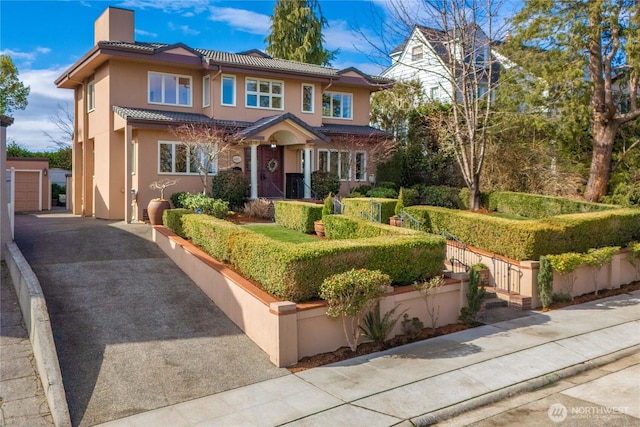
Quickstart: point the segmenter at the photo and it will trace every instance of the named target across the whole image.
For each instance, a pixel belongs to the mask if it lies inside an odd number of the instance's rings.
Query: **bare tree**
[[[199,173],[203,187],[203,194],[210,192],[209,183],[209,178],[211,174],[216,172],[218,161],[221,155],[242,146],[244,142],[244,138],[238,135],[236,128],[227,126],[200,124],[183,124],[173,129],[172,131],[184,148],[184,152],[180,154],[188,165],[189,171]]]
[[[48,132],[43,132],[45,136],[55,144],[59,149],[70,148],[74,137],[74,118],[72,113],[69,109],[68,104],[57,104],[55,112],[49,115],[48,118],[49,122],[55,125],[59,131],[59,134],[54,136]]]
[[[349,174],[343,173],[343,177],[347,179],[348,191],[351,190],[351,184],[354,178],[361,180],[366,179],[366,169],[370,166],[374,166],[390,158],[393,154],[397,146],[397,142],[389,137],[376,134],[360,135],[349,134],[331,137],[332,148],[345,153],[345,155],[340,155],[341,169],[349,170]],[[366,153],[366,157],[362,158],[357,155],[359,153]],[[353,174],[363,173],[365,177],[358,177]]]
[[[390,24],[385,30],[404,27],[407,31],[420,31],[428,43],[424,47],[425,51],[422,59],[417,61],[410,55],[404,66],[415,69],[416,75],[428,75],[440,82],[441,100],[451,105],[450,114],[436,122],[442,125],[438,132],[442,144],[453,152],[465,183],[470,191],[470,206],[474,211],[479,208],[480,180],[487,144],[489,123],[492,111],[491,97],[495,88],[499,67],[498,61],[492,49],[498,33],[502,29],[494,28],[494,21],[502,1],[498,0],[417,0],[413,1],[389,0],[388,5],[395,24]]]

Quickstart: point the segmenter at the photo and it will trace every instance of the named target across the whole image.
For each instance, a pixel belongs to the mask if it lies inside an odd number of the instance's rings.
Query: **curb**
[[[562,379],[572,377],[586,371],[600,367],[625,357],[633,355],[640,352],[640,345],[635,345],[603,356],[561,369],[543,376],[530,379],[462,402],[415,418],[410,421],[414,426],[428,426],[454,417],[466,412],[477,408],[495,403],[522,393],[530,392],[558,381]]]
[[[72,426],[67,403],[48,311],[39,281],[18,247],[13,241],[6,244],[5,260],[14,285],[23,317],[29,336],[38,372],[54,423],[58,427]]]

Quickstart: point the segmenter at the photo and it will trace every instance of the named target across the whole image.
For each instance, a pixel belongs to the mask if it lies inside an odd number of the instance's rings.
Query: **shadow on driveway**
[[[47,302],[73,425],[92,425],[288,374],[287,370],[274,367],[265,353],[247,337],[208,298],[151,240],[151,226],[78,217],[66,213],[16,215],[15,241],[40,281]]]

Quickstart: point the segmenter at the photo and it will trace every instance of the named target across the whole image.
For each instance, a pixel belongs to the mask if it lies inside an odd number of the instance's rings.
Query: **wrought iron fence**
[[[422,230],[421,229],[421,222],[404,210],[402,210],[399,215],[402,221],[402,226],[406,228],[409,228],[418,231]]]
[[[370,208],[369,212],[365,211],[361,211],[361,217],[376,222],[381,223],[381,216],[382,204],[371,199],[370,204]]]

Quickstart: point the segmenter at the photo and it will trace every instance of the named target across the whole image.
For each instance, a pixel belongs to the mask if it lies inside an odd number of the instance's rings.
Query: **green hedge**
[[[163,212],[163,225],[168,228],[181,237],[186,238],[183,227],[182,219],[184,215],[193,214],[193,210],[180,208],[181,209],[168,209]]]
[[[181,216],[184,233],[196,245],[215,258],[230,263],[242,274],[259,282],[265,290],[283,299],[298,302],[309,300],[318,297],[320,283],[329,276],[355,268],[364,268],[381,271],[390,275],[395,284],[407,284],[434,276],[441,272],[445,256],[445,240],[441,237],[416,232],[412,234],[380,236],[374,238],[349,240],[329,240],[300,244],[291,244],[279,242],[226,221],[217,219],[206,215],[189,213]]]
[[[422,222],[424,231],[437,234],[447,231],[460,240],[470,245],[517,260],[537,260],[541,255],[556,254],[572,251],[583,251],[597,247],[622,245],[631,240],[640,238],[640,209],[624,209],[553,217],[542,220],[514,220],[469,212],[429,206],[413,206],[405,210]]]
[[[489,194],[489,202],[488,209],[491,211],[496,211],[520,216],[533,219],[540,219],[565,214],[593,212],[616,209],[620,206],[594,203],[557,197],[530,194],[513,192],[493,192]]]
[[[305,233],[314,233],[314,221],[318,220],[322,218],[322,211],[323,205],[314,203],[294,201],[279,201],[275,203],[275,220],[277,224],[287,228]]]
[[[385,223],[388,224],[390,217],[394,215],[395,206],[397,202],[397,199],[376,198],[344,198],[342,201],[344,205],[344,215],[357,218],[361,218],[361,212],[364,211],[368,213],[371,212],[371,201],[375,201],[382,204],[381,211],[381,223]]]
[[[328,277],[354,268],[363,268],[380,271],[389,275],[395,284],[408,284],[437,275],[441,272],[445,256],[445,241],[442,237],[423,234],[408,236],[386,236],[367,239],[345,240],[328,240],[294,245],[274,241],[258,234],[237,239],[232,250],[233,265],[244,274],[260,283],[269,292],[283,299],[298,302],[309,300],[318,297],[321,283]]]
[[[368,238],[381,236],[400,235],[414,235],[421,232],[405,228],[391,226],[387,224],[382,224],[363,219],[348,217],[344,215],[329,215],[324,218],[325,228],[325,234],[328,239],[333,239],[340,240],[347,239]]]
[[[198,246],[214,258],[226,262],[231,262],[231,258],[232,246],[235,241],[256,233],[227,221],[215,218],[207,215],[197,214],[193,214],[183,216],[183,228],[185,233],[194,245]]]

